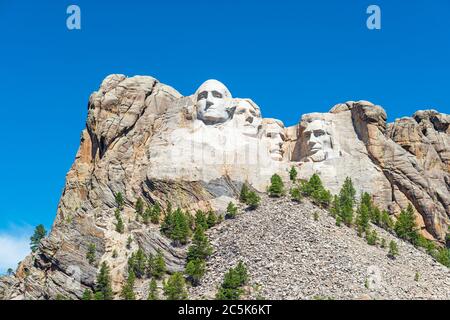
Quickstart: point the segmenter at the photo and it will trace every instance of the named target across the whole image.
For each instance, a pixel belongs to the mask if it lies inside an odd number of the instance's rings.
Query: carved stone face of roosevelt
[[[307,158],[315,162],[323,161],[327,159],[329,154],[333,153],[333,146],[331,137],[330,133],[331,125],[327,122],[323,120],[313,120],[307,124],[303,134],[303,138],[306,144]]]
[[[272,119],[263,119],[260,129],[259,136],[260,134],[261,141],[267,145],[270,155],[273,160],[280,161],[283,159],[283,153],[282,146],[285,139],[284,128],[284,124],[280,120]]]
[[[216,80],[208,80],[199,87],[196,93],[196,100],[197,118],[207,124],[216,124],[225,122],[230,119],[230,113],[228,109],[228,103],[231,98],[231,94],[224,84]]]
[[[238,127],[242,130],[243,134],[252,137],[256,137],[258,133],[258,128],[262,121],[261,117],[261,113],[259,107],[251,101],[247,100],[240,100],[235,109],[233,118],[236,122]]]

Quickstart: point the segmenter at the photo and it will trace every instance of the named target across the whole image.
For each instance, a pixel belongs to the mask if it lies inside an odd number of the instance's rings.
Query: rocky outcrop
[[[164,210],[170,204],[193,212],[198,209],[223,212],[229,202],[235,200],[243,183],[247,182],[257,191],[264,193],[273,173],[277,173],[287,180],[290,166],[297,167],[301,179],[318,172],[328,188],[336,194],[347,176],[351,177],[359,192],[366,191],[372,193],[375,202],[395,215],[410,202],[416,208],[418,221],[427,237],[443,242],[450,220],[449,203],[449,116],[433,111],[419,111],[411,118],[402,119],[387,125],[385,110],[366,101],[350,102],[337,105],[328,113],[305,114],[298,125],[286,128],[280,120],[262,118],[260,108],[250,99],[234,98],[225,86],[216,80],[206,81],[192,96],[183,96],[174,89],[149,76],[127,77],[123,75],[112,75],[107,77],[89,99],[87,120],[75,161],[66,177],[66,182],[51,232],[36,252],[29,255],[20,265],[14,276],[0,279],[0,299],[54,299],[58,294],[78,300],[86,288],[93,288],[99,264],[105,260],[111,268],[114,293],[118,293],[124,281],[128,256],[140,246],[148,255],[161,250],[170,272],[183,271],[186,247],[174,247],[169,240],[160,234],[158,226],[147,226],[137,220],[134,205],[139,197],[148,205],[158,203]],[[125,206],[121,214],[126,228],[123,234],[115,231],[115,196],[119,191],[125,196]],[[95,262],[91,265],[86,258],[88,247],[95,245]],[[130,236],[132,240],[131,248],[126,245]]]

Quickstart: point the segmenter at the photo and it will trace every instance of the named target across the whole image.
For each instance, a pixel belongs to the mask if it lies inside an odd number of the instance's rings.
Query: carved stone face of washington
[[[224,84],[216,80],[206,80],[198,89],[196,93],[196,98],[197,118],[206,124],[211,125],[225,122],[231,118],[228,108],[229,101],[232,97],[230,92]]]

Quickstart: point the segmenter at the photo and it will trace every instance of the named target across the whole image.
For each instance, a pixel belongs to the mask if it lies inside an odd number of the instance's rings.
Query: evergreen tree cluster
[[[273,174],[271,178],[271,184],[269,185],[268,190],[267,190],[270,197],[280,197],[284,195],[285,194],[284,185],[284,184],[281,177],[277,174]]]
[[[259,206],[261,198],[253,191],[251,191],[246,183],[245,182],[242,186],[239,199],[242,203],[246,204],[251,211],[255,209]]]
[[[217,300],[239,300],[239,299],[243,293],[242,287],[248,282],[248,272],[246,267],[242,261],[240,261],[235,268],[231,268],[225,275],[222,283],[217,292],[216,297]]]
[[[318,174],[313,174],[308,181],[302,181],[300,185],[292,188],[291,193],[292,198],[297,201],[301,201],[301,196],[310,197],[314,203],[322,207],[328,208],[331,202],[332,196],[329,190],[325,189],[320,178]],[[300,191],[300,197],[298,194]],[[298,191],[296,190],[298,187]]]
[[[207,237],[204,232],[202,225],[197,225],[194,235],[192,243],[188,250],[187,257],[187,262],[185,272],[191,282],[194,286],[198,285],[206,270],[206,261],[212,253],[212,248]]]
[[[152,277],[158,279],[162,278],[166,272],[166,266],[165,261],[163,255],[160,251],[154,256],[150,254],[146,255],[144,251],[140,247],[136,252],[132,253],[128,260],[128,271],[133,273],[135,277],[139,278]]]
[[[148,225],[151,221],[152,224],[159,224],[160,220],[161,213],[162,211],[160,206],[157,202],[153,205],[147,206],[144,211],[144,203],[141,198],[138,198],[137,203],[136,201],[135,207],[137,218],[138,220],[142,219],[143,222]]]
[[[193,223],[192,216],[188,213],[179,208],[177,209],[168,211],[160,228],[162,233],[170,239],[172,239],[176,245],[183,245],[187,243],[192,233]]]

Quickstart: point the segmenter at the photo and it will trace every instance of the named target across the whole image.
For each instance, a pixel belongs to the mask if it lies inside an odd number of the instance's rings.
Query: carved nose
[[[213,104],[213,102],[207,101],[206,102],[206,106],[205,110],[208,110]]]
[[[252,123],[253,121],[253,117],[250,116],[246,118],[246,122]]]

